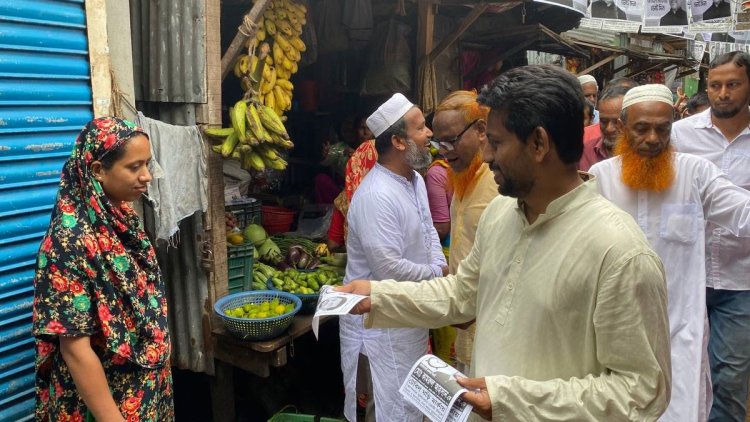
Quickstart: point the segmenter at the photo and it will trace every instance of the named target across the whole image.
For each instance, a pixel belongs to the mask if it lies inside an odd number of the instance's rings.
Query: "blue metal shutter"
[[[34,399],[34,344],[31,332],[31,308],[35,260],[40,241],[47,228],[58,185],[62,165],[70,153],[76,137],[85,123],[92,118],[92,110],[84,0],[0,0],[0,422],[33,419]]]

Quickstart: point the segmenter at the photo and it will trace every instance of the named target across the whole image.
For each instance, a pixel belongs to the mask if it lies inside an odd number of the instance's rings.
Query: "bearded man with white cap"
[[[360,278],[415,280],[429,279],[447,274],[447,265],[437,233],[432,222],[425,184],[421,176],[415,170],[425,168],[431,163],[432,157],[429,151],[431,132],[420,109],[410,102],[401,94],[395,94],[375,111],[365,122],[376,137],[375,144],[379,161],[366,176],[354,194],[347,216],[349,227],[347,242],[348,259],[344,283]],[[341,357],[345,389],[345,416],[349,421],[356,422],[356,376],[358,355],[362,353],[368,356],[374,393],[375,411],[378,421],[409,422],[421,422],[422,414],[404,399],[398,391],[412,365],[427,352],[428,329],[411,328],[365,330],[362,316],[347,315],[340,317]]]
[[[621,119],[618,123],[622,134],[615,147],[615,157],[596,164],[589,171],[597,177],[599,192],[634,217],[663,262],[666,272],[671,343],[672,389],[670,405],[660,420],[679,422],[705,421],[710,403],[710,388],[707,382],[708,374],[705,327],[706,313],[705,303],[706,285],[704,225],[709,221],[739,236],[750,236],[750,192],[736,186],[711,162],[697,156],[675,152],[670,145],[670,136],[673,119],[672,93],[665,85],[652,84],[633,88],[623,98]]]

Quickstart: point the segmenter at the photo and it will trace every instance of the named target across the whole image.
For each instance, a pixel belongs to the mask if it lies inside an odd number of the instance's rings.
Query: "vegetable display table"
[[[271,367],[281,367],[287,364],[287,353],[294,355],[294,347],[293,340],[311,331],[312,315],[296,315],[288,330],[279,337],[264,341],[244,341],[232,335],[221,324],[212,331],[215,363],[215,374],[213,378],[211,387],[213,414],[213,420],[235,420],[233,367],[237,367],[257,376],[265,378],[271,376]],[[321,318],[320,325],[324,324],[331,318]]]

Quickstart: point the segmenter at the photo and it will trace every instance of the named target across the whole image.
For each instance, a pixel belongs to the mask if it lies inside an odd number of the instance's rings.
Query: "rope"
[[[238,27],[238,31],[246,37],[250,38],[255,34],[258,28],[258,24],[257,24],[251,19],[249,14],[244,15],[243,23]]]

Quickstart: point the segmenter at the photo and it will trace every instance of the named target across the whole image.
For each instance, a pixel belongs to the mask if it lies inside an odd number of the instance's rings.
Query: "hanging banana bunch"
[[[235,159],[239,161],[243,169],[249,170],[262,171],[267,169],[282,170],[286,169],[287,163],[283,157],[286,151],[294,147],[281,119],[273,109],[255,100],[240,99],[229,110],[232,127],[204,129],[204,134],[222,143],[213,147],[214,152],[221,154],[225,158]]]
[[[291,110],[293,86],[289,78],[298,71],[298,64],[301,59],[301,54],[306,51],[306,46],[301,39],[302,29],[306,22],[307,8],[303,5],[290,0],[272,0],[267,7],[259,23],[259,27],[254,38],[247,41],[246,46],[250,51],[263,43],[270,45],[270,54],[265,57],[266,68],[262,73],[262,78],[260,82],[258,100],[275,111],[278,116],[283,116],[285,112]],[[238,78],[242,79],[244,64],[235,67]],[[243,90],[247,91],[251,84],[243,84]],[[240,56],[238,63],[243,60]],[[247,64],[252,67],[252,62]]]
[[[245,96],[229,109],[231,127],[206,129],[206,135],[222,143],[212,148],[225,158],[239,160],[243,169],[261,171],[268,169],[285,170],[287,163],[284,158],[286,151],[294,147],[284,126],[284,112],[291,110],[294,85],[289,80],[298,70],[298,63],[306,47],[300,36],[306,22],[307,8],[290,0],[272,0],[258,23],[258,28],[254,37],[246,41],[247,54],[240,55],[234,65],[234,74],[240,81]]]

